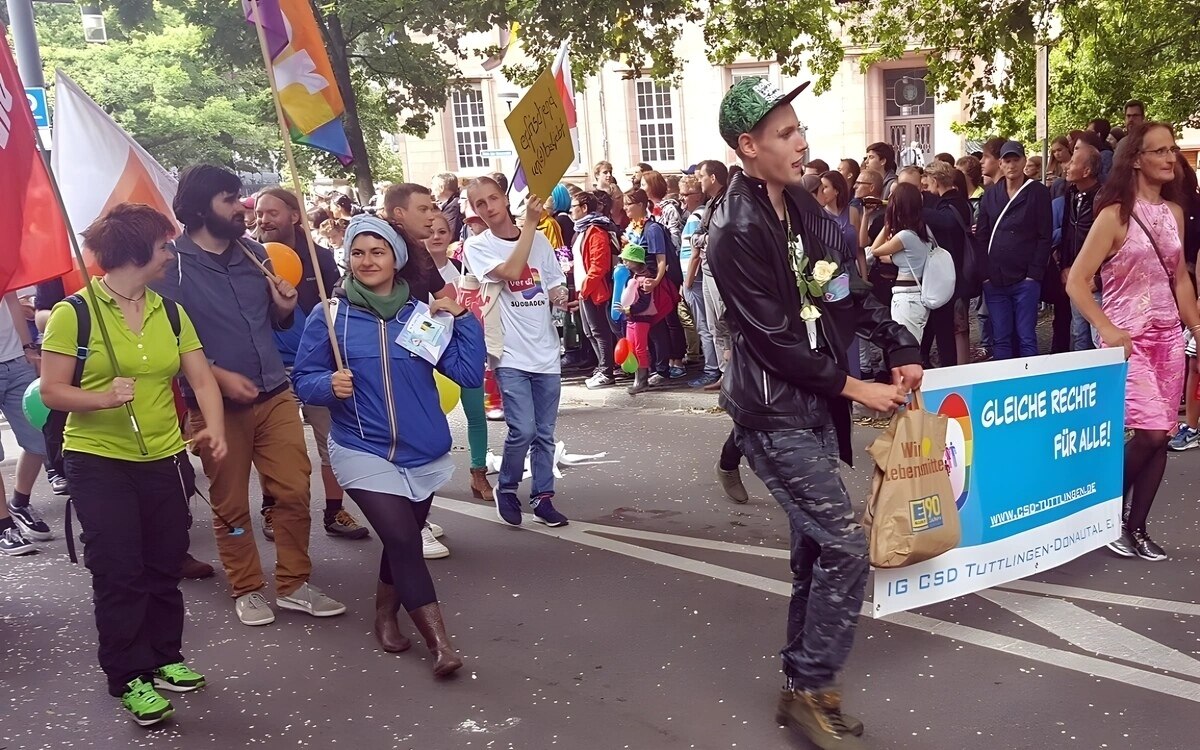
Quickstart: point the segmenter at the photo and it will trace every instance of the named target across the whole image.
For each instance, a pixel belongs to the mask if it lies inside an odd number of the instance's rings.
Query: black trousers
[[[955,300],[951,300],[939,308],[930,311],[921,344],[922,357],[925,369],[932,368],[931,354],[935,343],[938,351],[938,365],[943,368],[957,365],[957,351],[955,337]]]
[[[610,308],[608,303],[595,303],[585,297],[581,302],[580,310],[582,314],[585,334],[595,352],[598,362],[598,368],[604,375],[613,376],[614,366],[618,366],[622,363],[614,363],[614,349],[615,343],[614,332],[611,325]]]
[[[92,574],[94,606],[99,645],[98,660],[107,678],[109,694],[121,697],[128,682],[140,676],[149,679],[157,668],[184,660],[181,651],[185,608],[179,585],[181,568],[189,545],[187,500],[178,462],[187,460],[186,454],[151,462],[132,462],[69,451],[64,454],[65,471],[71,490],[71,500],[84,530],[84,562]]]
[[[359,489],[347,489],[348,494],[361,509],[385,547],[381,557],[379,579],[382,583],[395,586],[398,602],[409,612],[437,601],[434,585],[423,556],[422,532],[432,503],[432,496],[418,503],[397,495]]]

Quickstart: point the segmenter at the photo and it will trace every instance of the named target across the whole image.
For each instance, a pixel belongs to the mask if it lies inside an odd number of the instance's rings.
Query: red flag
[[[0,24],[0,196],[5,196],[0,202],[0,292],[5,293],[67,274],[72,267],[68,230],[54,196],[47,170],[37,147],[32,114],[5,35],[6,29]]]

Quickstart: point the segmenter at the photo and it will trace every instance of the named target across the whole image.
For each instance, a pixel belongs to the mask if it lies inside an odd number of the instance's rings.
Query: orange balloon
[[[298,286],[302,279],[302,265],[299,257],[293,249],[279,242],[268,242],[264,246],[270,261],[270,269],[278,276],[284,279],[294,286]]]

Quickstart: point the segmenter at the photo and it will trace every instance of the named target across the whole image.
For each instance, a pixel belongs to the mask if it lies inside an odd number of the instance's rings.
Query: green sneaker
[[[206,682],[203,676],[195,672],[183,663],[179,662],[158,668],[154,674],[154,686],[159,689],[175,692],[189,692],[205,686]]]
[[[149,682],[140,677],[127,683],[127,690],[122,697],[122,704],[130,713],[134,721],[141,726],[149,726],[157,723],[171,716],[174,712],[172,704],[160,695]]]

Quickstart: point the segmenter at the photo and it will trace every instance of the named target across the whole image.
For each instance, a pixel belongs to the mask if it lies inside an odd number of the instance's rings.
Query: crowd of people
[[[451,554],[430,514],[434,494],[452,480],[451,432],[440,402],[438,377],[457,383],[467,426],[471,493],[513,526],[526,519],[519,490],[529,458],[531,520],[557,527],[569,521],[555,506],[554,446],[563,372],[583,372],[588,390],[627,384],[631,397],[675,383],[715,392],[734,423],[715,466],[715,479],[733,502],[748,501],[739,466],[744,458],[788,514],[794,579],[778,717],[825,746],[854,748],[863,723],[843,713],[836,678],[852,644],[868,571],[865,541],[837,465],[851,460],[850,431],[903,404],[928,368],[1101,347],[1123,347],[1130,363],[1125,448],[1126,519],[1114,552],[1154,561],[1167,556],[1147,533],[1147,518],[1165,469],[1166,451],[1200,446],[1194,352],[1200,319],[1193,282],[1200,227],[1198,181],[1166,124],[1146,121],[1144,105],[1130,101],[1121,131],[1100,120],[1053,142],[1047,165],[1036,164],[1018,140],[990,138],[977,153],[899,166],[893,145],[871,143],[863,159],[814,160],[792,99],[760,78],[736,83],[723,100],[718,128],[740,164],[708,159],[671,176],[639,163],[625,186],[609,162],[595,164],[589,185],[560,184],[547,196],[529,195],[515,215],[505,175],[391,185],[365,210],[338,192],[308,204],[278,186],[246,197],[236,174],[203,164],[182,173],[172,209],[184,230],[146,205],[119,204],[82,233],[102,274],[74,296],[59,281],[40,285],[30,311],[13,295],[0,310],[1,407],[22,448],[14,491],[0,515],[0,553],[27,554],[53,533],[28,500],[43,465],[55,491],[69,495],[83,527],[84,562],[92,573],[101,663],[109,688],[140,725],[156,724],[175,710],[159,690],[187,692],[206,682],[183,658],[181,577],[211,577],[213,568],[188,554],[189,498],[198,493],[189,453],[199,456],[208,481],[213,527],[236,618],[249,627],[270,625],[278,608],[331,618],[347,608],[313,583],[309,552],[311,472],[303,425],[314,432],[325,499],[321,525],[329,536],[360,541],[371,534],[342,504],[348,494],[382,543],[373,625],[380,649],[399,653],[412,647],[396,616],[403,607],[444,677],[464,663],[450,643],[427,562]],[[21,412],[21,398],[39,367],[44,405],[65,414],[60,456]],[[408,327],[439,317],[453,320],[444,352],[432,360],[402,345]],[[296,286],[277,275],[262,243],[282,243],[297,253],[303,272]],[[488,420],[504,420],[507,430],[496,487],[487,479]],[[276,549],[273,608],[250,518]],[[1053,309],[1049,345],[1038,343],[1042,306]],[[262,502],[251,502],[252,470],[258,474]],[[1186,421],[1177,424],[1186,379]]]

